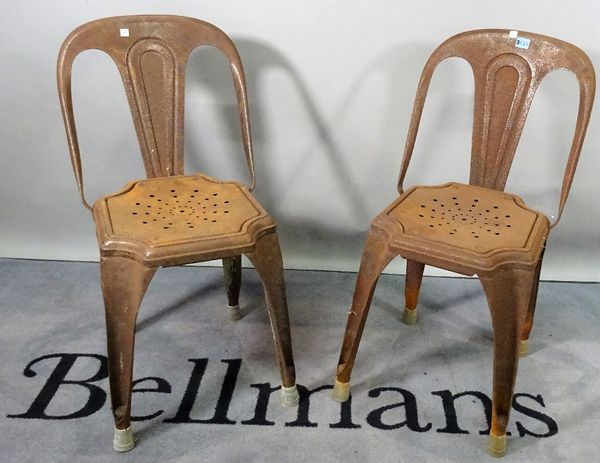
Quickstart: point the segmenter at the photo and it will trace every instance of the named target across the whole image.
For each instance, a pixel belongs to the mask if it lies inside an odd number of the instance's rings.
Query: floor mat
[[[0,461],[5,462],[239,462],[257,461],[316,462],[466,462],[493,461],[486,453],[489,401],[491,393],[492,337],[490,317],[479,281],[471,279],[424,278],[421,294],[419,323],[413,328],[400,323],[404,284],[402,276],[382,275],[378,285],[352,377],[352,400],[341,406],[329,397],[356,274],[287,270],[286,278],[297,374],[302,400],[298,407],[287,409],[279,405],[277,368],[260,281],[252,269],[244,269],[241,302],[245,317],[235,322],[227,320],[221,268],[189,267],[161,269],[153,279],[139,313],[134,374],[133,425],[138,441],[134,451],[117,455],[111,447],[112,431],[105,352],[104,321],[98,264],[0,259],[0,340]],[[508,452],[502,461],[579,462],[597,461],[600,445],[594,434],[600,425],[600,284],[541,283],[529,356],[521,360],[509,428]]]

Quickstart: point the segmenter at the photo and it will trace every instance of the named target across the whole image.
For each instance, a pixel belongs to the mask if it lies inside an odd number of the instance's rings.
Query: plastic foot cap
[[[332,398],[337,402],[344,402],[348,400],[350,395],[350,382],[344,383],[340,382],[336,379],[334,387],[332,393]]]
[[[120,452],[125,452],[129,451],[134,448],[135,442],[133,432],[131,427],[121,430],[115,428],[113,438],[113,447],[115,451]]]
[[[299,394],[296,385],[291,387],[287,387],[281,386],[281,402],[283,406],[287,407],[291,407],[296,406],[299,402]]]
[[[230,320],[234,321],[238,320],[242,318],[242,312],[239,304],[233,306],[231,305],[227,305],[228,311],[228,316]]]
[[[418,312],[416,308],[414,309],[410,309],[407,307],[405,307],[402,318],[403,323],[407,325],[415,325],[417,322],[417,318]]]
[[[527,340],[521,340],[519,346],[519,355],[520,357],[524,357],[528,355],[529,351],[529,341]]]
[[[507,445],[507,441],[506,434],[499,436],[497,436],[490,434],[489,437],[487,450],[490,455],[496,457],[501,457],[505,454]]]

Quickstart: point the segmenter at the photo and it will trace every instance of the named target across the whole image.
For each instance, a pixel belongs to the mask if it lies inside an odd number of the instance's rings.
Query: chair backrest
[[[413,150],[427,92],[435,68],[442,60],[452,57],[462,58],[470,64],[474,77],[474,108],[470,176],[471,184],[503,191],[534,94],[542,80],[548,73],[560,69],[571,71],[577,77],[580,93],[578,115],[573,139],[562,184],[558,215],[553,226],[558,222],[568,195],[590,117],[595,91],[595,75],[591,61],[583,51],[569,43],[546,36],[525,32],[513,33],[507,30],[476,30],[459,34],[448,39],[435,50],[425,65],[418,87],[408,133],[397,190],[403,192],[403,183]]]
[[[224,32],[211,24],[192,18],[164,15],[143,15],[105,18],[87,23],[74,30],[65,40],[60,50],[57,67],[58,92],[66,130],[71,158],[82,201],[89,208],[84,196],[81,161],[72,105],[71,82],[72,64],[77,55],[85,50],[98,49],[108,54],[116,64],[124,84],[134,122],[147,176],[151,177],[183,175],[184,112],[185,69],[190,52],[200,45],[210,45],[219,49],[229,60],[238,102],[244,148],[252,183],[250,189],[255,187],[255,179],[245,79],[241,61],[234,44]]]

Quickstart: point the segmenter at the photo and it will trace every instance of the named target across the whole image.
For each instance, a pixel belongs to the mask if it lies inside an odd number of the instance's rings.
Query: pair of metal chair
[[[133,16],[102,19],[83,25],[71,33],[62,46],[58,62],[58,88],[75,175],[83,204],[94,212],[101,257],[101,276],[106,312],[110,386],[115,427],[113,447],[122,452],[134,447],[130,418],[135,321],[143,295],[157,268],[222,258],[229,306],[236,315],[241,281],[241,254],[247,254],[263,281],[281,375],[283,404],[294,406],[298,401],[281,255],[273,220],[250,194],[255,185],[247,96],[241,60],[231,40],[220,30],[204,21],[176,16]],[[399,198],[374,219],[365,247],[339,361],[333,396],[338,401],[348,400],[350,376],[378,276],[397,254],[407,259],[404,322],[414,325],[420,285],[425,264],[479,277],[489,302],[494,332],[494,366],[491,434],[488,449],[494,455],[502,455],[506,447],[506,430],[515,381],[519,354],[525,355],[533,320],[541,263],[548,233],[560,218],[570,187],[590,116],[595,86],[594,70],[588,56],[569,43],[527,32],[516,38],[506,30],[479,30],[456,35],[437,48],[426,64],[418,88],[398,184]],[[91,48],[104,50],[116,62],[125,86],[148,178],[128,184],[121,192],[98,200],[92,209],[84,198],[81,162],[71,99],[71,67],[77,54]],[[244,146],[252,183],[248,188],[238,183],[219,181],[202,174],[183,176],[183,122],[185,65],[191,50],[202,45],[214,45],[228,57],[237,94]],[[580,103],[575,133],[562,185],[558,217],[552,225],[544,215],[527,207],[519,197],[503,192],[507,177],[534,93],[544,77],[556,68],[573,71],[579,81]],[[410,161],[430,80],[438,63],[449,57],[462,57],[472,66],[475,83],[475,100],[470,183],[412,187],[404,192],[403,181]]]

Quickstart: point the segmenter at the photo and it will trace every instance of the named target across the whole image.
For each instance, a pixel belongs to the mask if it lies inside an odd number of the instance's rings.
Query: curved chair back
[[[520,31],[517,38],[507,30],[496,30],[488,29],[464,32],[448,39],[437,48],[426,63],[418,86],[401,168],[398,189],[403,192],[403,182],[413,150],[426,96],[434,70],[441,61],[451,57],[459,57],[468,62],[472,69],[474,78],[474,106],[470,179],[471,184],[499,190],[504,189],[521,134],[535,93],[543,78],[552,71],[562,69],[572,72],[578,80],[580,95],[576,126],[562,185],[558,215],[553,225],[558,222],[568,195],[590,117],[595,91],[595,74],[591,61],[583,51],[571,44],[548,36]]]
[[[71,74],[73,61],[79,53],[91,49],[98,49],[108,54],[117,66],[124,84],[142,155],[147,177],[157,177],[183,174],[184,112],[185,68],[190,52],[198,46],[210,45],[219,49],[229,60],[237,96],[246,159],[252,182],[250,190],[255,186],[253,158],[245,80],[241,60],[233,43],[225,33],[210,23],[188,17],[157,15],[143,15],[106,18],[90,22],[75,29],[65,40],[60,50],[57,68],[58,89],[73,167],[83,203],[90,208],[84,197],[81,159],[73,112],[71,88]]]

